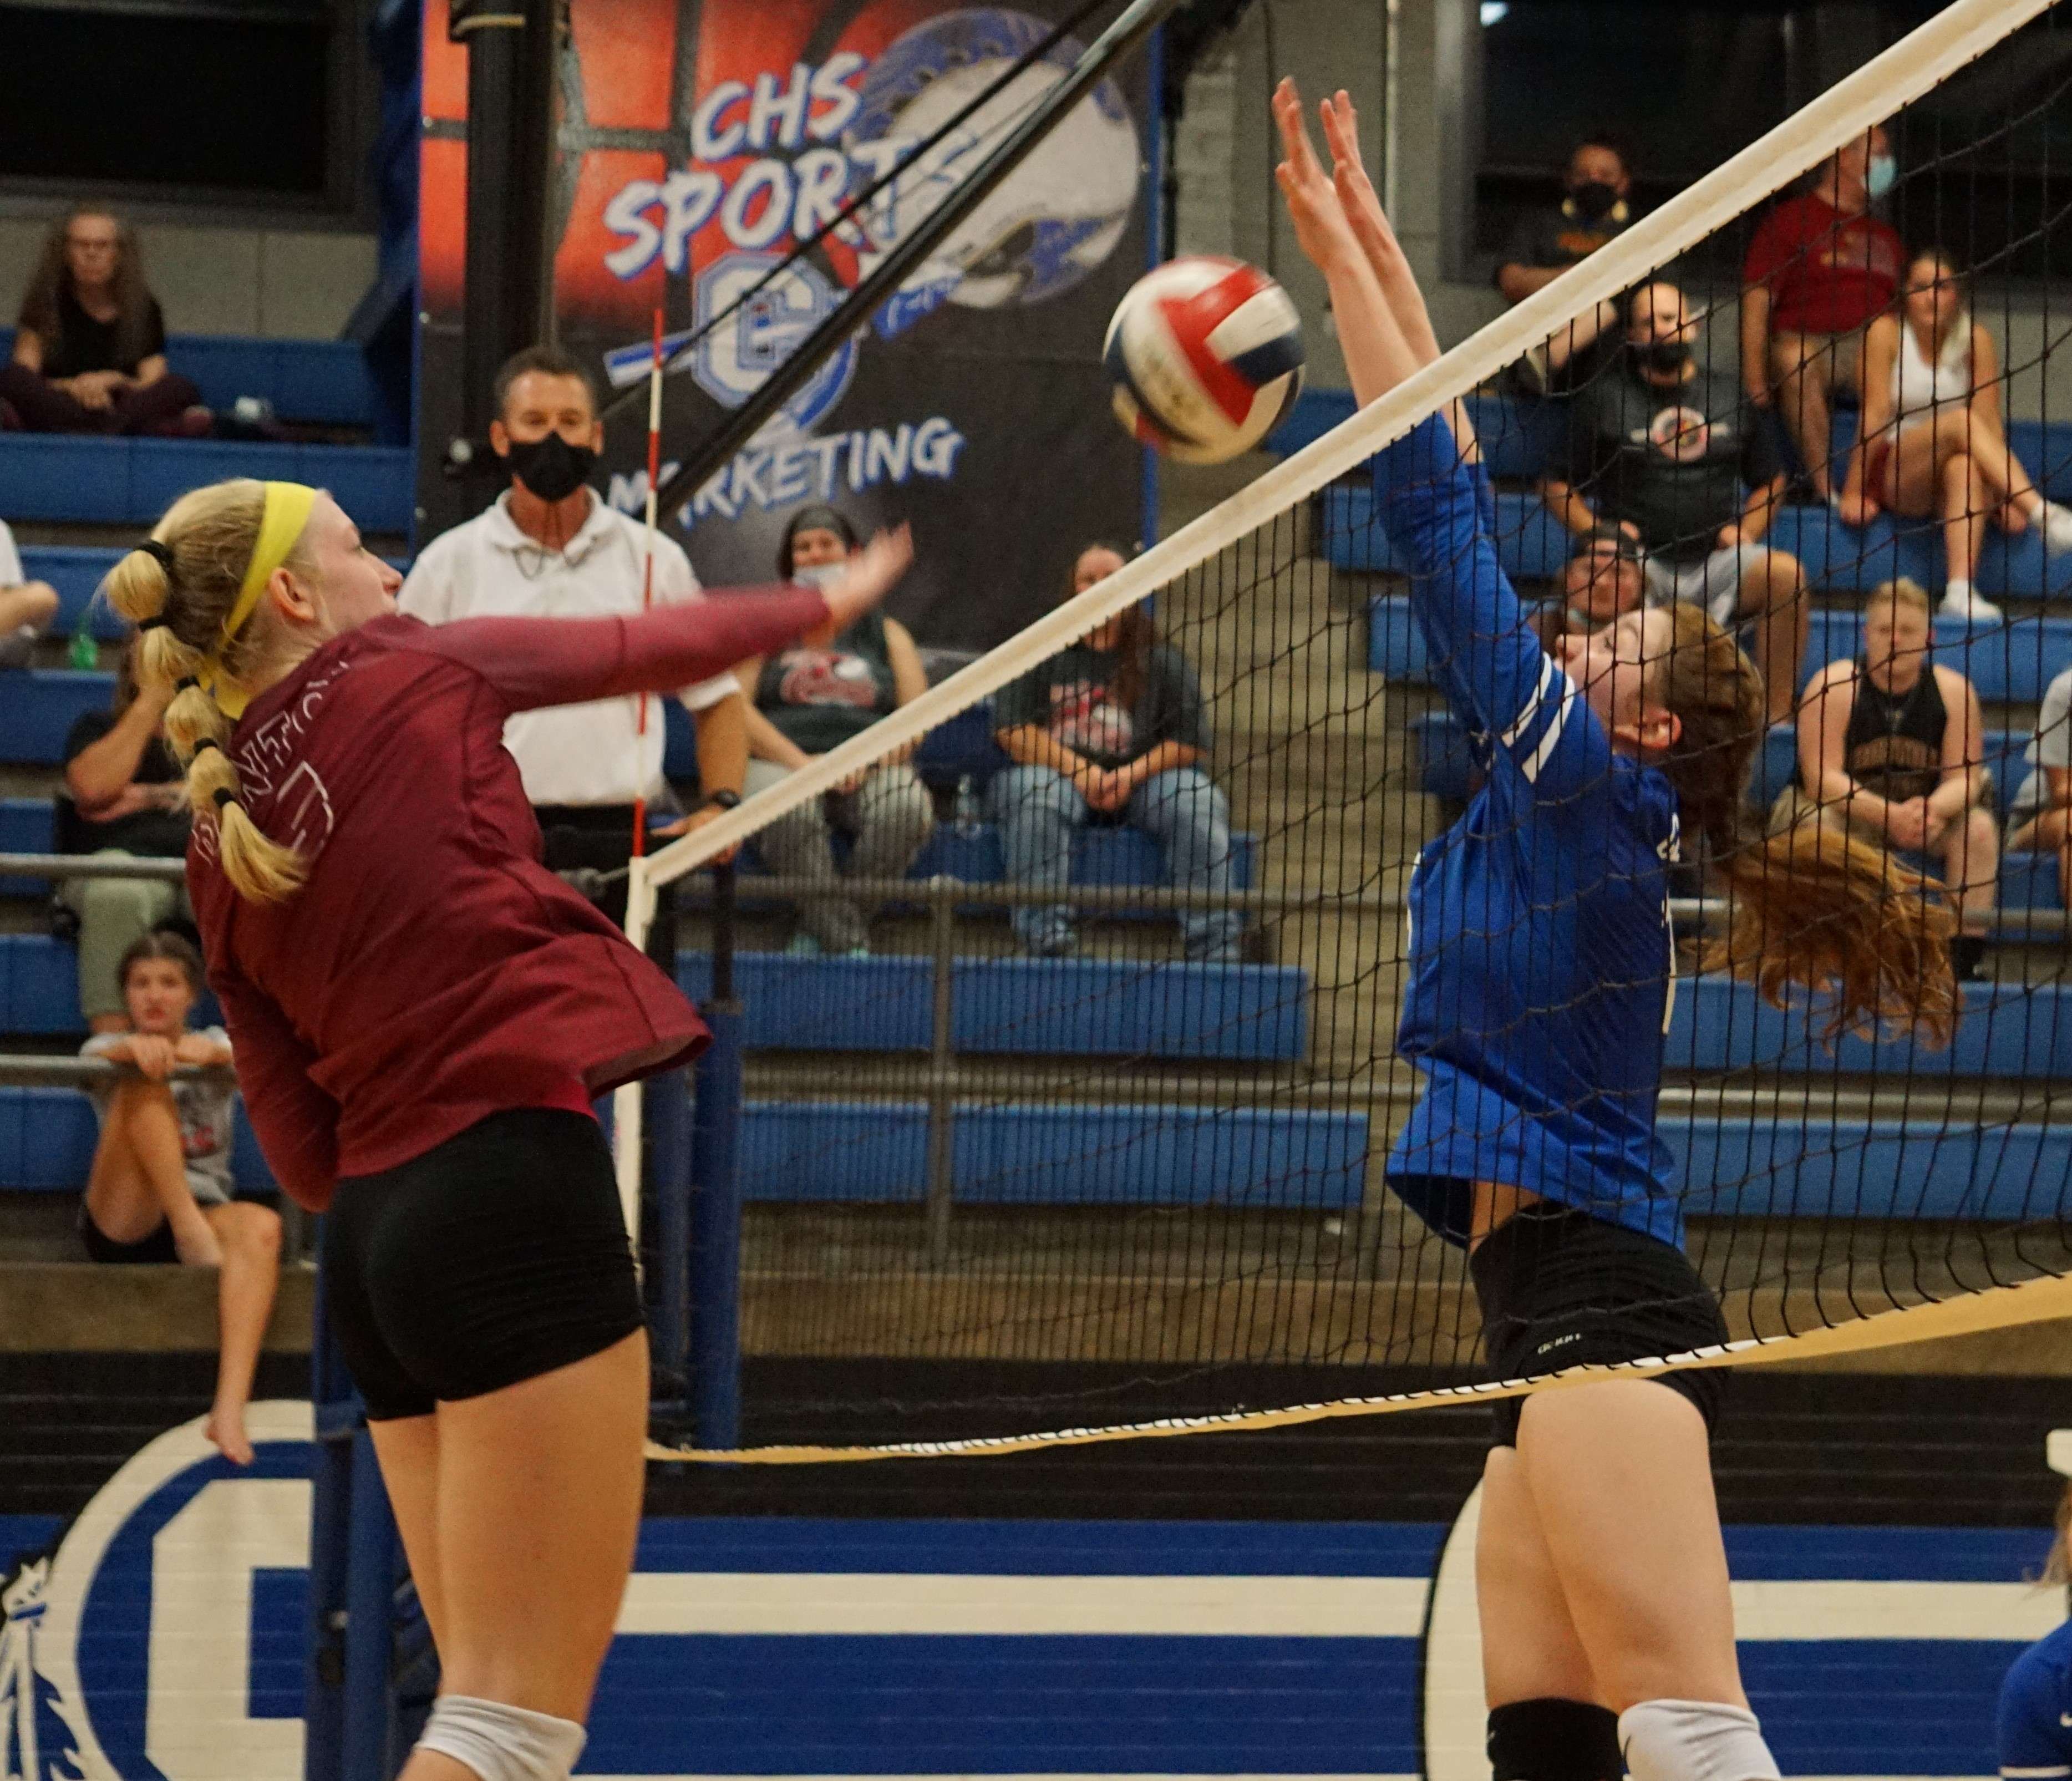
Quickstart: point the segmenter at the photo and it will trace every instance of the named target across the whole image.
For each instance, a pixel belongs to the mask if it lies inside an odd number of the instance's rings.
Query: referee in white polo
[[[433,540],[418,557],[398,596],[401,610],[435,625],[476,616],[629,616],[642,611],[648,534],[643,524],[615,510],[586,484],[603,439],[594,387],[581,363],[555,348],[533,347],[513,356],[498,372],[490,442],[510,469],[512,486],[480,515]],[[663,774],[664,714],[652,709],[643,734],[637,700],[629,697],[517,714],[504,732],[542,828],[549,868],[615,870],[628,859],[635,798],[668,813],[677,808]],[[746,702],[732,675],[722,676],[677,693],[694,720],[701,804],[650,832],[669,838],[694,829],[739,803],[748,756]],[[655,541],[653,596],[658,604],[700,598],[699,586],[681,547],[662,535]],[[623,923],[624,878],[599,899],[606,913]]]

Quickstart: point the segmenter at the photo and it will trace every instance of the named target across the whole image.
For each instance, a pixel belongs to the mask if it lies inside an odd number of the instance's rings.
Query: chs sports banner
[[[942,0],[572,0],[550,218],[561,338],[614,393],[644,382],[656,304],[673,348],[726,310],[879,174],[905,165],[896,186],[708,334],[668,380],[664,478],[1063,76],[1082,46],[1065,42],[926,155],[915,147],[1027,53],[1062,14],[1066,0],[965,7]],[[1141,55],[1100,84],[729,466],[664,518],[708,584],[769,578],[785,520],[806,502],[832,501],[864,529],[905,519],[915,526],[919,562],[893,607],[928,644],[985,647],[1053,604],[1084,543],[1134,538],[1141,529],[1141,458],[1112,417],[1098,356],[1108,315],[1147,260],[1147,73]],[[420,543],[461,516],[459,493],[439,475],[443,442],[456,430],[465,225],[465,51],[447,42],[444,0],[426,9],[422,212],[423,339]],[[646,496],[644,400],[609,428],[597,486],[630,512]]]

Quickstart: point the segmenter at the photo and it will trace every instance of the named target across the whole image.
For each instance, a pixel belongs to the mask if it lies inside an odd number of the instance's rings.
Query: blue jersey
[[[2002,1685],[1997,1711],[1997,1741],[2000,1775],[2043,1781],[2072,1776],[2072,1621],[2028,1647],[2012,1666]]]
[[[1410,975],[1397,1047],[1429,1080],[1387,1166],[1391,1185],[1442,1237],[1465,1241],[1473,1181],[1513,1185],[1670,1242],[1680,1242],[1683,1220],[1655,1118],[1675,969],[1667,873],[1679,849],[1676,796],[1663,774],[1614,752],[1607,733],[1581,694],[1540,647],[1486,534],[1486,481],[1460,462],[1449,429],[1435,416],[1375,460],[1376,507],[1403,563],[1437,680],[1473,735],[1486,780],[1460,822],[1422,849],[1410,887]]]

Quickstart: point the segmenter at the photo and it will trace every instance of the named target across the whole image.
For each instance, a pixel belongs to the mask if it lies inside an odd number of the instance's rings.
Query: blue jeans
[[[1176,887],[1224,894],[1234,887],[1227,799],[1204,772],[1190,767],[1157,774],[1136,789],[1122,812],[1130,824],[1152,834],[1165,852],[1169,882]],[[1072,839],[1093,813],[1071,780],[1047,767],[1018,766],[1002,771],[993,779],[989,796],[1002,836],[1008,879],[1013,883],[1063,889],[1068,884]],[[1191,960],[1226,963],[1235,960],[1241,920],[1235,911],[1198,910],[1183,913],[1181,923],[1185,954]],[[1011,920],[1024,949],[1038,956],[1059,956],[1071,951],[1074,937],[1071,910],[1063,905],[1018,907]]]

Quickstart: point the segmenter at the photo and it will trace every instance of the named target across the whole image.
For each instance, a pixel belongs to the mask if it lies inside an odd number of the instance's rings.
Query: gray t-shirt
[[[2028,821],[2049,803],[2045,769],[2072,770],[2072,668],[2066,668],[2050,682],[2041,701],[2036,733],[2024,752],[2032,770],[2017,791],[2010,808],[2009,821],[2011,826]]]
[[[1717,547],[1718,531],[1740,517],[1745,490],[1770,483],[1777,473],[1778,462],[1768,429],[1732,377],[1702,367],[1682,384],[1664,388],[1647,382],[1626,354],[1572,398],[1575,455],[1568,475],[1603,520],[1633,522],[1649,552],[1684,563],[1700,561]]]
[[[232,1198],[232,1156],[236,1084],[228,1069],[174,1077],[169,1084],[179,1118],[188,1184],[198,1205],[224,1205]],[[128,1034],[106,1034],[89,1038],[81,1049],[81,1056],[101,1056],[126,1040]],[[97,1084],[88,1091],[97,1115],[105,1119],[110,1092]],[[198,1035],[228,1049],[229,1037],[222,1028],[212,1026]]]

